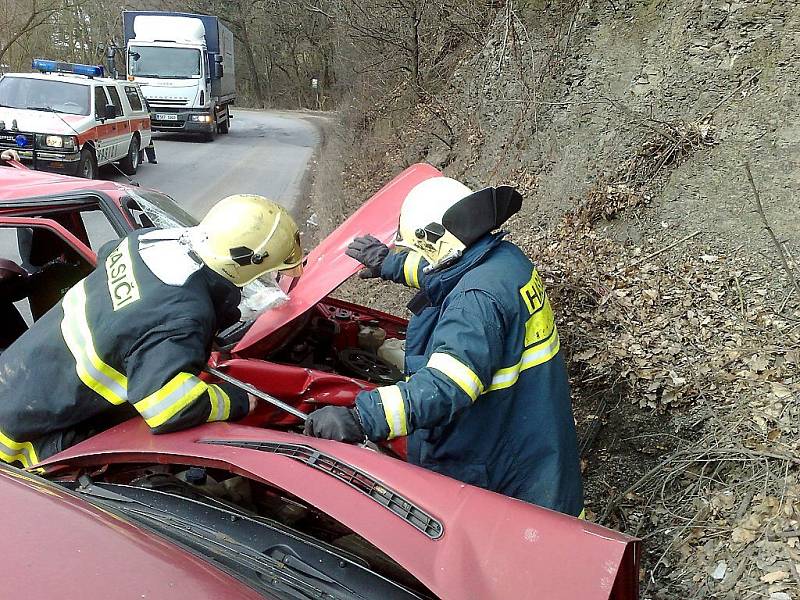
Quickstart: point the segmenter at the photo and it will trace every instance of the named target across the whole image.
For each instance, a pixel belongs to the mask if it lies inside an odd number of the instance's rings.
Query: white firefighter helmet
[[[302,252],[297,225],[285,209],[263,196],[246,194],[238,194],[224,198],[214,205],[200,223],[188,231],[192,249],[207,266],[240,287],[249,283],[265,273],[275,271],[287,271],[289,275],[298,276],[302,271]]]
[[[521,208],[522,197],[515,189],[508,186],[490,187],[474,192],[458,181],[447,177],[433,177],[414,186],[408,194],[401,208],[396,245],[419,252],[429,263],[429,270],[445,267],[456,261],[468,247],[487,233],[499,227]]]
[[[472,190],[457,180],[446,177],[433,177],[422,182],[413,187],[402,204],[396,241],[396,245],[419,252],[434,268],[445,259],[458,257],[466,248],[465,244],[444,228],[443,219],[445,212],[461,200],[471,195]]]

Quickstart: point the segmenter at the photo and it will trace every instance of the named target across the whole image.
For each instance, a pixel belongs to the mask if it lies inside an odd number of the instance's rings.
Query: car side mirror
[[[117,110],[116,106],[113,104],[106,104],[104,108],[104,118],[111,119],[119,116]]]

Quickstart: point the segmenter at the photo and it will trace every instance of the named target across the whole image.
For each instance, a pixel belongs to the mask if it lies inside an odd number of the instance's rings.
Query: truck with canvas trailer
[[[236,99],[234,47],[234,35],[216,16],[174,12],[150,11],[122,11],[128,80],[138,82],[150,106],[153,131],[198,134],[211,142],[217,133],[228,134],[232,117],[231,108]]]

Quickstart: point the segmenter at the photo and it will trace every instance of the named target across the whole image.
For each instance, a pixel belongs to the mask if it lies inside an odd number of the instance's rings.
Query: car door
[[[124,108],[120,95],[115,85],[107,85],[106,91],[110,98],[111,102],[116,108],[117,112],[117,116],[111,119],[107,119],[107,123],[111,126],[110,138],[113,148],[111,161],[115,161],[124,158],[127,154],[132,135],[130,119]]]
[[[4,277],[0,278],[0,320],[3,326],[0,336],[0,350],[9,345],[33,323],[57,303],[70,288],[93,270],[96,261],[94,253],[76,236],[54,219],[37,217],[0,217],[0,264],[5,270]],[[14,281],[9,281],[9,274],[13,275]]]

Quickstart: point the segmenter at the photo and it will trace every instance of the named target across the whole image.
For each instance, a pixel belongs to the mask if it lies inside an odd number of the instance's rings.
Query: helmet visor
[[[282,265],[276,269],[282,273],[283,275],[291,277],[299,277],[303,271],[303,253],[300,241],[299,231],[295,233],[294,240],[290,254],[285,258]]]

